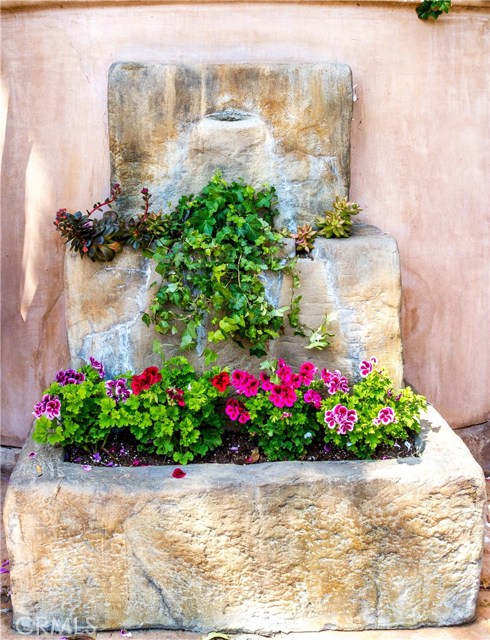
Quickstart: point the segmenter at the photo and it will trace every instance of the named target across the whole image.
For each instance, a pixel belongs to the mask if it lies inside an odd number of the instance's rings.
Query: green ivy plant
[[[420,20],[427,20],[431,18],[437,20],[439,16],[443,13],[447,14],[452,4],[451,0],[425,0],[416,7],[417,14]]]
[[[104,211],[120,196],[120,185],[114,185],[110,197],[86,213],[69,214],[65,209],[58,210],[55,225],[72,249],[94,261],[109,261],[127,245],[156,261],[156,272],[162,275],[162,282],[152,302],[142,318],[147,325],[153,325],[158,333],[179,335],[181,350],[200,349],[209,365],[217,356],[212,346],[222,341],[233,341],[257,356],[265,355],[268,341],[281,335],[286,317],[296,334],[309,337],[307,348],[323,348],[331,343],[327,317],[315,331],[299,321],[301,296],[296,294],[299,278],[295,268],[296,259],[283,254],[284,235],[273,230],[273,220],[277,212],[277,199],[274,187],[265,186],[258,190],[240,180],[228,184],[218,172],[199,194],[182,196],[175,208],[166,214],[150,211],[151,195],[146,187],[140,191],[143,199],[142,214],[127,218],[121,217],[111,209]],[[268,275],[288,274],[292,277],[293,291],[289,305],[276,308],[267,296],[265,284]],[[300,230],[300,248],[309,249],[316,233],[310,228]],[[91,216],[97,211],[102,214],[98,219]]]
[[[142,321],[149,325],[153,323],[157,332],[179,334],[181,349],[194,349],[199,341],[207,341],[213,345],[225,340],[231,340],[243,347],[249,347],[251,355],[265,355],[267,342],[281,334],[288,306],[277,308],[267,299],[264,283],[264,273],[292,273],[295,261],[281,255],[282,235],[272,229],[273,219],[277,212],[277,201],[274,187],[264,187],[258,191],[238,180],[229,184],[217,173],[199,195],[182,196],[175,209],[161,218],[159,235],[146,253],[156,262],[156,270],[162,277],[162,283]],[[212,348],[205,353],[211,358]]]

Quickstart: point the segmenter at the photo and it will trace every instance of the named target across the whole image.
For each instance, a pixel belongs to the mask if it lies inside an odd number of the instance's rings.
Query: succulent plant
[[[316,217],[316,225],[318,229],[318,235],[328,238],[335,237],[349,237],[353,223],[351,219],[351,215],[356,215],[362,210],[358,204],[354,202],[348,202],[347,197],[341,198],[338,195],[332,203],[332,209],[326,210],[323,217]]]
[[[309,223],[297,228],[297,233],[291,233],[290,237],[294,239],[297,252],[302,253],[309,253],[313,248],[314,239],[319,233],[313,229]]]
[[[100,211],[115,201],[120,194],[120,184],[115,184],[111,190],[111,198],[107,198],[104,203],[95,203],[92,210],[83,215],[79,210],[75,214],[68,213],[66,209],[61,209],[57,212],[54,224],[63,237],[67,238],[66,242],[70,244],[71,249],[80,253],[82,258],[86,255],[93,261],[104,262],[112,260],[116,253],[122,252],[127,233],[125,229],[126,225],[122,223],[117,213],[109,209],[104,212],[100,218],[93,218],[89,217],[96,211]]]

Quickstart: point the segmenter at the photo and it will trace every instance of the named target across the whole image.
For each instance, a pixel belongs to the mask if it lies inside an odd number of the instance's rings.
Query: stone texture
[[[258,187],[265,182],[276,185],[280,207],[278,226],[294,226],[312,220],[329,206],[335,195],[348,195],[350,172],[350,128],[352,116],[352,84],[350,67],[342,64],[236,64],[170,65],[117,62],[110,67],[108,96],[110,141],[113,182],[119,182],[128,197],[120,202],[131,210],[140,205],[134,197],[145,184],[154,195],[155,208],[165,208],[169,201],[175,204],[180,195],[199,191],[219,168],[228,179],[242,178]]]
[[[66,321],[71,364],[77,367],[87,363],[91,355],[104,363],[109,374],[117,374],[128,370],[140,371],[147,366],[158,363],[158,358],[153,354],[152,347],[155,335],[152,329],[148,329],[141,319],[142,314],[148,307],[153,295],[151,285],[157,278],[150,261],[142,258],[141,254],[127,249],[108,264],[94,263],[86,259],[81,260],[78,254],[66,251],[65,260]]]
[[[485,529],[484,550],[481,575],[481,583],[484,588],[490,589],[490,477],[486,477],[487,499],[488,502],[486,514]]]
[[[457,434],[461,437],[483,470],[486,475],[490,476],[490,420],[484,423],[463,428],[457,430]]]
[[[379,362],[388,372],[397,386],[401,386],[403,378],[402,346],[399,319],[401,299],[400,267],[398,249],[394,239],[373,226],[360,224],[353,227],[353,235],[348,239],[316,239],[311,259],[305,258],[298,261],[300,276],[301,311],[300,320],[312,328],[317,328],[326,314],[334,314],[330,329],[334,334],[331,346],[321,351],[306,351],[298,347],[307,344],[307,340],[294,335],[288,326],[285,336],[275,344],[272,351],[297,367],[307,353],[320,366],[340,370],[351,379],[359,378],[358,365],[363,359],[376,356]],[[285,304],[290,298],[290,283],[284,283],[281,303]]]
[[[62,450],[36,445],[29,440],[11,477],[3,515],[10,563],[14,626],[27,617],[58,621],[77,618],[78,624],[105,629],[156,627],[201,631],[225,630],[263,633],[335,629],[388,628],[453,625],[472,621],[475,615],[483,545],[483,513],[486,501],[483,473],[461,441],[434,410],[429,407],[420,441],[421,457],[398,460],[319,463],[289,462],[240,467],[232,465],[188,465],[184,479],[171,478],[172,467],[97,468],[85,473],[80,466],[64,463]],[[34,459],[27,456],[33,449],[39,454]]]
[[[350,378],[357,378],[359,363],[374,354],[388,371],[397,387],[402,385],[403,369],[399,316],[401,295],[399,258],[396,243],[392,237],[369,225],[355,225],[353,235],[347,239],[317,240],[312,259],[307,258],[297,261],[301,282],[301,320],[314,329],[321,323],[325,315],[334,312],[336,316],[331,325],[334,335],[331,346],[323,350],[306,350],[307,339],[293,334],[286,321],[285,335],[270,343],[270,357],[282,357],[295,366],[310,358],[321,368],[339,369]],[[109,371],[118,373],[131,369],[138,372],[150,364],[158,364],[159,360],[152,352],[153,340],[157,338],[162,344],[166,358],[179,354],[179,340],[170,335],[158,336],[141,321],[141,314],[148,306],[156,290],[149,285],[158,280],[149,263],[138,254],[128,250],[107,265],[95,264],[70,254],[66,255],[66,271],[67,325],[72,365],[88,361],[90,354],[104,362]],[[261,360],[234,344],[217,344],[218,364],[258,371]],[[277,306],[289,303],[291,298],[291,280],[264,274],[270,301]],[[197,369],[201,372],[205,365],[201,355],[204,348],[203,342],[196,351],[184,353]],[[290,254],[293,248],[292,241],[287,241],[284,251]]]
[[[21,450],[20,448],[13,448],[4,446],[0,446],[0,465],[1,475],[10,475],[15,465],[20,454]]]

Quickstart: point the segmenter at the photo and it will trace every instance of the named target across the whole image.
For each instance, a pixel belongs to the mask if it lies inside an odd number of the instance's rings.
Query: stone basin
[[[4,509],[7,548],[11,564],[13,625],[24,633],[40,628],[63,631],[154,628],[261,633],[457,625],[471,621],[475,616],[483,543],[485,498],[485,477],[465,446],[433,408],[429,406],[418,441],[419,457],[394,460],[326,462],[278,462],[247,466],[200,464],[187,465],[185,478],[173,479],[171,466],[138,468],[95,468],[87,473],[81,466],[63,462],[63,450],[27,442],[12,475]]]

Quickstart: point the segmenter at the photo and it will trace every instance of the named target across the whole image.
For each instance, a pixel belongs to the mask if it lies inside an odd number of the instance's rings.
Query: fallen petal
[[[11,572],[7,569],[3,567],[1,568],[0,569],[0,574],[6,574]]]
[[[123,636],[127,637],[131,637],[132,635],[132,633],[127,631],[123,629],[121,629],[120,634]]]
[[[89,465],[82,465],[82,469],[87,472],[91,471],[92,469],[93,468]]]
[[[186,476],[186,472],[179,468],[175,468],[172,473],[172,477],[180,479]]]
[[[30,452],[28,455],[29,458],[33,458],[37,456],[37,452]]]

